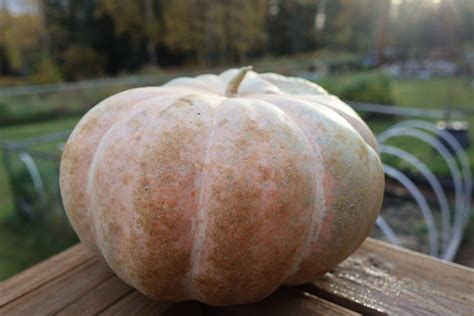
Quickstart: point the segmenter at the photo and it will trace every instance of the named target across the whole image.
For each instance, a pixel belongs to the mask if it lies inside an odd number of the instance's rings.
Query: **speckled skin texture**
[[[61,164],[60,185],[64,204],[71,223],[83,242],[99,252],[120,278],[152,298],[165,301],[194,299],[213,305],[250,303],[268,296],[282,284],[295,285],[311,281],[328,271],[352,253],[367,236],[375,221],[382,203],[384,179],[375,139],[370,130],[351,108],[316,85],[304,80],[271,74],[248,73],[240,85],[237,96],[225,97],[226,86],[239,70],[231,69],[221,74],[176,79],[162,86],[128,90],[110,97],[91,109],[79,122],[66,144]]]

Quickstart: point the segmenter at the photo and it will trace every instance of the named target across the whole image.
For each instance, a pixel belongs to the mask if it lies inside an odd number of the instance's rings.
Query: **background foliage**
[[[50,82],[64,79],[71,80],[137,70],[147,65],[163,66],[196,65],[206,66],[233,63],[244,63],[257,57],[293,54],[313,51],[322,47],[372,55],[372,65],[397,57],[414,58],[425,57],[430,54],[462,58],[467,48],[473,47],[474,19],[474,1],[464,0],[432,1],[428,0],[232,0],[225,1],[209,0],[149,0],[127,1],[99,0],[1,0],[0,5],[0,74],[24,77],[33,82]]]

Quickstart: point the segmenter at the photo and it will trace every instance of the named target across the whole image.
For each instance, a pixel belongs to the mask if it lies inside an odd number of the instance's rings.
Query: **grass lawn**
[[[0,191],[0,281],[23,270],[24,269],[58,252],[74,242],[75,238],[65,221],[61,216],[51,217],[35,221],[26,221],[19,217],[14,211],[13,201],[11,197],[9,184],[3,164],[3,154],[0,150]],[[0,128],[0,141],[19,139],[70,129],[75,125],[79,118],[71,118],[18,126]]]
[[[0,127],[0,141],[10,141],[51,133],[73,128],[79,119],[79,117],[72,117],[74,118],[69,118],[38,123],[27,124],[8,127]],[[13,208],[13,202],[10,196],[10,190],[6,173],[3,163],[3,152],[0,150],[0,161],[2,162],[0,165],[0,219],[9,215]]]
[[[416,80],[399,80],[393,81],[393,87],[397,105],[431,109],[456,109],[465,110],[468,112],[463,119],[470,125],[469,134],[471,142],[474,142],[474,91],[469,85],[468,80],[461,78],[452,78],[450,79]],[[437,174],[449,175],[449,170],[443,159],[438,155],[433,155],[433,149],[419,140],[407,137],[399,137],[390,141],[390,144],[401,147],[414,154],[429,165],[430,169]],[[374,130],[377,133],[384,129],[394,122],[369,121],[368,123]],[[474,165],[474,143],[466,150],[471,166]],[[385,159],[390,159],[390,163],[397,163],[402,168],[410,169],[409,165],[395,161],[393,157],[382,157]]]
[[[441,78],[443,79],[420,80],[390,80],[391,91],[394,105],[428,109],[452,109],[465,110],[467,113],[463,119],[469,123],[470,127],[469,133],[471,142],[474,142],[474,89],[471,88],[469,78]],[[409,137],[399,137],[388,140],[388,144],[394,145],[414,154],[429,166],[432,171],[439,175],[450,175],[449,170],[446,164],[442,158],[433,154],[433,149],[428,145],[419,140]],[[336,94],[340,87],[368,75],[361,73],[329,77],[322,80],[321,85]],[[392,120],[372,119],[368,119],[367,122],[376,135],[382,132],[398,121],[410,119],[409,117],[396,117]],[[396,166],[401,169],[413,171],[414,169],[408,164],[390,155],[383,155],[383,160],[389,164]],[[474,165],[474,143],[466,152],[472,165]],[[425,119],[434,122],[437,120],[430,119]]]
[[[474,90],[471,86],[470,78],[448,78],[444,79],[418,80],[396,80],[392,81],[397,104],[403,106],[410,106],[429,109],[438,109],[455,108],[468,110],[472,114],[474,114]]]

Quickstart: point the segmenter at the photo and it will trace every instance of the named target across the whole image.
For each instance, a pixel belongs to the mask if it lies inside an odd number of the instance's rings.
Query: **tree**
[[[155,12],[158,11],[158,3],[151,0],[131,1],[98,0],[98,11],[99,15],[107,15],[112,18],[116,37],[119,37],[124,35],[129,37],[135,50],[140,50],[142,42],[146,42],[146,49],[148,56],[148,62],[153,65],[157,65],[156,47],[160,41],[160,25]]]
[[[387,0],[385,1],[381,1],[382,4],[380,12],[375,42],[376,42],[376,52],[378,64],[384,64],[384,52],[385,48],[386,40],[387,27],[389,23],[389,16],[391,4],[391,0]]]
[[[386,1],[370,0],[361,0],[357,1],[345,0],[333,0],[327,2],[327,26],[324,32],[324,42],[331,48],[359,52],[367,52],[373,49],[372,44],[374,41],[375,36],[380,14],[380,7]]]
[[[396,15],[392,16],[390,28],[390,35],[392,45],[397,48],[401,57],[416,57],[425,56],[431,52],[438,51],[442,51],[451,57],[456,57],[460,51],[470,45],[474,45],[474,2],[469,0],[459,0],[443,1],[436,3],[419,0],[403,1],[397,6]]]
[[[265,0],[244,0],[240,1],[234,0],[225,1],[203,0],[178,0],[166,3],[163,8],[164,26],[165,31],[164,42],[169,48],[195,57],[200,64],[211,64],[217,62],[243,62],[252,51],[263,50],[265,41]]]
[[[268,2],[267,8],[266,29],[268,36],[268,46],[267,51],[274,54],[291,54],[313,50],[318,47],[320,39],[320,34],[318,34],[315,24],[315,20],[317,13],[319,1],[309,0],[274,0]]]
[[[474,0],[453,0],[437,2],[422,0],[180,0],[147,0],[127,1],[105,0],[0,0],[0,74],[24,76],[33,76],[38,83],[64,78],[69,80],[136,70],[148,64],[161,66],[191,64],[207,65],[237,63],[245,63],[248,58],[260,57],[266,54],[280,55],[314,51],[322,48],[347,51],[358,54],[365,53],[377,54],[379,62],[383,62],[384,52],[389,48],[403,58],[426,56],[435,50],[456,59],[464,50],[474,48]]]
[[[41,27],[40,21],[38,15],[23,13],[12,15],[5,3],[0,10],[0,45],[3,49],[5,57],[4,64],[8,64],[8,66],[4,65],[3,67],[8,67],[13,73],[26,75],[32,73],[39,58],[37,53],[40,49]]]

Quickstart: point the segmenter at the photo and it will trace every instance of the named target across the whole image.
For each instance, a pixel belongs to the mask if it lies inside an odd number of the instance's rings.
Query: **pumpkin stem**
[[[238,94],[238,90],[241,83],[246,75],[248,71],[252,70],[252,66],[245,66],[247,67],[242,67],[236,75],[231,80],[228,85],[226,90],[225,95],[229,97],[233,97],[237,95]]]

